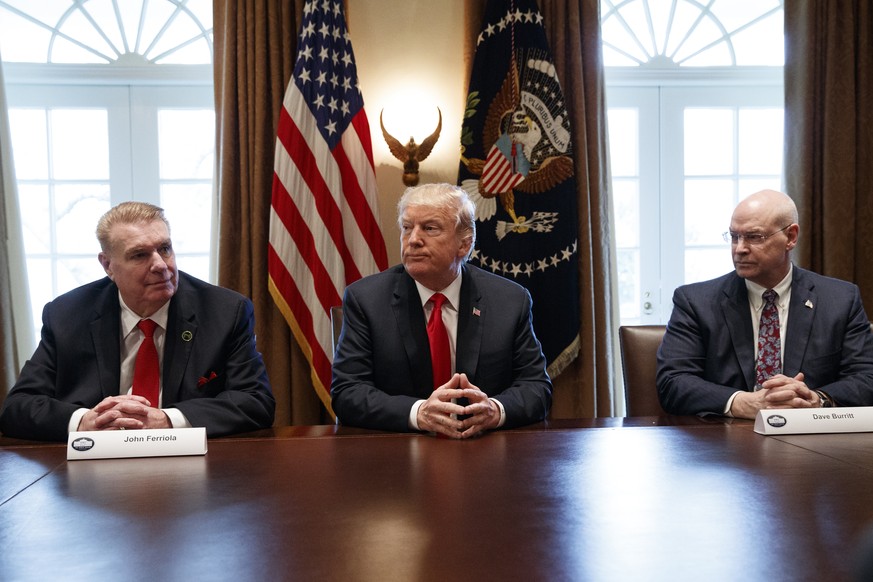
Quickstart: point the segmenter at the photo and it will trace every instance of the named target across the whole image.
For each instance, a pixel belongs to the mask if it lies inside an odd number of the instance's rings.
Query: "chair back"
[[[656,355],[666,329],[666,325],[638,325],[636,326],[620,326],[619,331],[619,340],[621,353],[627,416],[661,416],[667,414],[660,405],[657,394],[656,380],[657,366]]]

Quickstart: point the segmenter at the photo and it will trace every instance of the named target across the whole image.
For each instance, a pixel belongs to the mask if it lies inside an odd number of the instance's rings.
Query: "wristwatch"
[[[823,408],[829,408],[834,407],[834,403],[830,396],[820,390],[816,390],[816,392],[819,396],[822,409]]]

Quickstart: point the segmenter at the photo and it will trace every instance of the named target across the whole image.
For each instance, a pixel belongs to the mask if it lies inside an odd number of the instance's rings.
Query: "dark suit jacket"
[[[236,292],[209,284],[180,272],[178,290],[170,302],[162,368],[162,406],[179,408],[194,427],[206,427],[208,437],[269,427],[273,421],[275,404],[263,361],[255,346],[253,306],[249,300]],[[107,277],[63,294],[45,306],[40,343],[31,359],[27,361],[15,385],[8,395],[0,412],[0,431],[7,436],[28,439],[66,441],[69,418],[76,409],[93,407],[105,397],[120,394],[120,308],[117,286]]]
[[[392,431],[409,431],[408,418],[414,401],[427,398],[433,391],[431,363],[425,318],[415,282],[402,266],[397,266],[360,280],[347,287],[343,303],[343,326],[333,364],[332,406],[342,424]],[[533,332],[531,312],[532,301],[526,289],[508,280],[466,264],[462,272],[456,348],[456,371],[467,375],[472,384],[501,402],[505,408],[507,428],[539,421],[545,417],[551,405],[551,385],[541,347]]]
[[[729,398],[736,390],[753,390],[755,382],[755,351],[752,322],[745,281],[733,272],[713,280],[679,287],[673,296],[674,308],[658,356],[657,390],[662,407],[669,413],[680,414],[722,413]],[[857,286],[847,282],[819,275],[794,266],[790,301],[783,348],[783,374],[792,377],[803,371],[808,387],[825,391],[841,406],[873,406],[873,337]]]

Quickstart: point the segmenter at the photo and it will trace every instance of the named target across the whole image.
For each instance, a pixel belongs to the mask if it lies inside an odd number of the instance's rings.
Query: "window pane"
[[[685,250],[685,282],[687,283],[703,281],[721,276],[733,270],[733,266],[730,251],[730,246],[726,243],[719,249],[698,249],[690,248]]]
[[[692,180],[685,181],[685,245],[690,246],[712,245],[721,247],[725,245],[722,233],[728,230],[731,214],[735,205],[734,184],[732,180]]]
[[[32,308],[32,314],[34,325],[34,330],[39,330],[41,327],[41,315],[43,306],[54,298],[54,292],[52,272],[52,261],[47,258],[34,258],[28,257],[26,261],[30,300]]]
[[[100,249],[95,234],[97,219],[111,207],[108,184],[76,184],[74,185],[59,185],[55,189],[57,251],[59,255],[76,254],[92,254],[96,256]]]
[[[51,242],[52,228],[52,213],[50,212],[49,189],[47,185],[34,185],[18,183],[19,207],[23,229],[23,243],[27,255],[41,255],[50,253],[52,246]]]
[[[207,184],[165,185],[161,186],[161,205],[171,226],[171,233],[174,247],[177,253],[209,253],[212,212],[212,183]]]
[[[213,176],[215,133],[215,113],[211,110],[169,110],[165,109],[158,112],[159,126],[160,175],[162,180],[199,178],[211,180]]]
[[[107,111],[99,109],[77,109],[71,110],[55,109],[50,112],[52,142],[51,145],[53,178],[63,180],[75,180],[79,179],[96,180],[109,180],[108,123]]]
[[[618,274],[618,291],[622,324],[631,324],[634,319],[640,318],[640,282],[639,251],[634,249],[617,250]]]
[[[750,109],[746,108],[739,111],[739,173],[744,174],[760,174],[779,175],[782,170],[783,150],[783,109]]]
[[[613,195],[615,219],[617,225],[616,234],[616,244],[618,248],[639,247],[640,219],[639,181],[635,179],[613,179]]]
[[[48,178],[48,156],[46,114],[44,109],[23,109],[11,108],[9,112],[10,132],[14,146],[13,152],[16,176],[20,180],[44,180]]]
[[[719,175],[734,174],[734,113],[732,109],[716,108],[687,108],[684,113],[684,155],[686,175]]]
[[[639,148],[639,110],[632,108],[610,108],[608,114],[610,165],[613,177],[639,176],[639,160],[638,156]]]
[[[105,273],[97,258],[96,252],[90,256],[84,257],[67,258],[57,263],[57,275],[58,287],[64,291],[69,290],[104,277]]]

